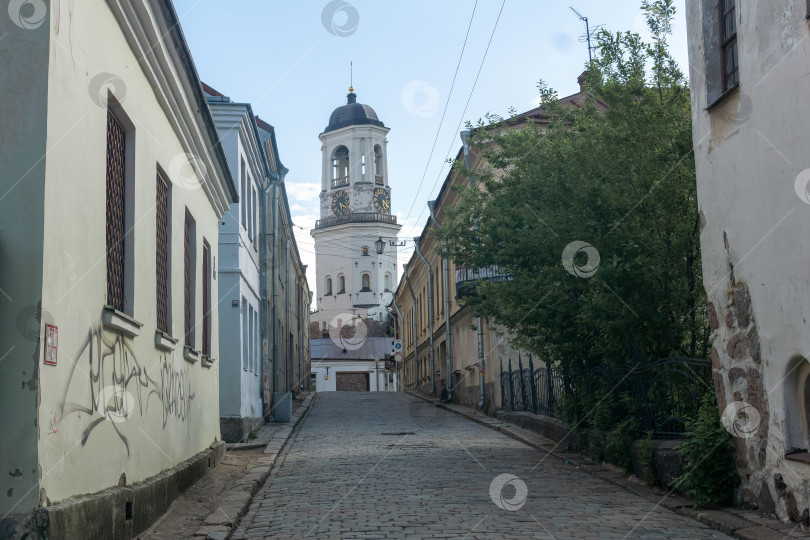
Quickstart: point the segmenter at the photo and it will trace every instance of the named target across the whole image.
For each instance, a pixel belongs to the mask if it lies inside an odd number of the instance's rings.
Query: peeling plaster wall
[[[61,3],[58,30],[52,36],[49,78],[47,144],[49,149],[45,182],[42,307],[59,332],[57,366],[43,366],[40,358],[40,401],[37,414],[39,427],[40,503],[46,505],[78,494],[91,493],[123,483],[133,484],[174,466],[201,451],[220,438],[218,407],[218,364],[208,368],[183,358],[183,233],[186,208],[196,220],[195,349],[202,349],[202,240],[207,239],[214,256],[218,242],[218,216],[200,184],[178,168],[176,159],[187,151],[157,99],[153,89],[106,2]],[[144,325],[133,339],[102,327],[101,318],[106,299],[105,166],[108,87],[134,125],[134,193],[132,197],[134,227],[132,317]],[[171,334],[181,341],[172,353],[156,349],[155,247],[156,227],[155,210],[157,166],[163,169],[171,185]],[[211,356],[218,357],[217,280],[212,278]],[[215,181],[219,172],[208,170],[209,180]]]
[[[810,168],[810,109],[803,105],[810,90],[810,44],[806,2],[794,0],[737,3],[740,87],[707,111],[716,88],[717,64],[711,60],[717,34],[703,30],[717,2],[687,2],[693,131],[702,224],[701,239],[704,285],[707,291],[713,343],[712,360],[719,407],[731,419],[735,410],[751,406],[750,425],[737,415],[737,463],[742,481],[739,492],[740,502],[757,505],[762,512],[806,522],[810,520],[809,466],[784,459],[790,449],[808,449],[806,421],[803,417],[798,375],[807,365],[806,358],[810,349],[810,234],[810,208],[806,178],[799,174]]]
[[[3,414],[0,444],[0,517],[10,514],[27,514],[37,506],[39,495],[39,474],[37,448],[37,403],[39,396],[38,354],[41,324],[39,309],[42,292],[43,197],[45,184],[46,152],[46,132],[50,31],[52,21],[48,12],[39,26],[26,29],[16,25],[3,9],[0,15],[0,63],[3,74],[0,78],[0,176],[0,317],[4,324],[0,325],[0,404]],[[10,522],[0,522],[0,538],[13,529]]]

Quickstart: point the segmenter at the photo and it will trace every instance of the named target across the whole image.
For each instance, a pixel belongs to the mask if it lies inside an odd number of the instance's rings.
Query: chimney
[[[584,92],[585,91],[584,87],[584,83],[590,71],[586,70],[577,78],[577,82],[579,83],[580,89],[580,93]]]

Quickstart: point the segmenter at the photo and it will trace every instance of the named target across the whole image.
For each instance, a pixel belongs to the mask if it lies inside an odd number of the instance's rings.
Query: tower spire
[[[349,92],[352,93],[354,92],[353,81],[353,61],[350,61],[350,83]]]

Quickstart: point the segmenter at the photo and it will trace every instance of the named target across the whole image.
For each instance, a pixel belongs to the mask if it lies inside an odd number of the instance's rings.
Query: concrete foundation
[[[217,442],[204,451],[168,470],[132,486],[118,486],[91,495],[72,497],[54,505],[39,508],[33,515],[10,516],[0,521],[0,539],[46,539],[79,538],[90,540],[128,540],[147,529],[150,525],[167,511],[174,499],[207,473],[209,469],[214,468],[225,454],[225,443]]]

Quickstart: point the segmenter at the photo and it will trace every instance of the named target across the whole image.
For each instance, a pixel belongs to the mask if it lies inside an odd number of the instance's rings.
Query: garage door
[[[338,372],[336,375],[336,391],[369,391],[369,372]]]

